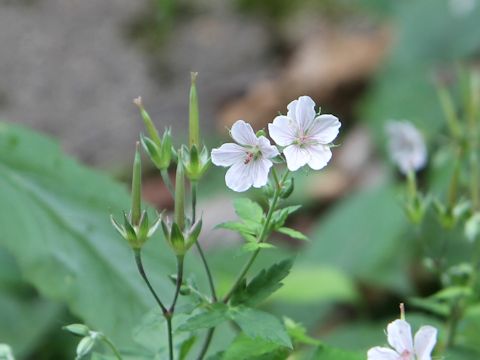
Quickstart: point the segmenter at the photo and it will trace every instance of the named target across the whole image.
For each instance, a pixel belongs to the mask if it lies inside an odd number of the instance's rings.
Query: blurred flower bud
[[[65,326],[61,329],[68,331],[73,334],[82,336],[86,336],[89,335],[90,331],[90,330],[86,325],[82,324],[72,324]]]
[[[15,360],[12,349],[11,348],[9,345],[0,343],[0,359],[3,360]]]
[[[257,138],[258,137],[262,136],[267,137],[267,134],[265,130],[264,129],[260,129],[262,130],[258,130],[256,133]]]
[[[196,85],[196,79],[199,73],[193,72],[191,74],[191,83],[189,99],[189,142],[190,148],[194,146],[200,147],[198,146],[200,145],[199,140],[200,136],[199,131],[199,116],[198,99]]]
[[[174,207],[175,205],[174,214],[174,220],[179,227],[183,230],[185,223],[185,183],[184,170],[180,155],[179,161],[177,165],[176,177],[175,184],[175,191],[174,198],[175,202]]]
[[[280,192],[280,197],[286,199],[284,198],[288,198],[292,193],[294,189],[294,180],[293,178],[289,178],[291,179],[287,179],[282,185],[282,188]]]
[[[427,161],[427,149],[423,137],[413,124],[407,121],[390,121],[386,127],[386,131],[389,136],[389,149],[390,155],[393,161],[398,167],[401,172],[406,175],[409,171],[417,171],[424,167]]]
[[[140,221],[141,213],[141,190],[142,182],[141,175],[142,171],[141,164],[141,156],[139,150],[139,144],[137,141],[133,166],[132,185],[131,193],[132,197],[131,202],[131,221],[133,225],[139,225]]]
[[[447,286],[468,286],[469,283],[474,270],[470,264],[463,263],[450,267],[442,276],[442,282]]]
[[[429,199],[423,196],[419,193],[417,193],[413,196],[409,196],[404,205],[405,212],[409,220],[414,224],[419,224],[422,222],[427,210],[429,203]]]
[[[470,242],[474,242],[478,237],[480,234],[480,212],[476,212],[469,217],[465,223],[464,229],[464,233],[466,237]]]
[[[82,338],[78,345],[76,349],[77,359],[80,359],[85,356],[89,354],[95,344],[95,340],[94,338],[90,336],[85,336],[87,337]]]

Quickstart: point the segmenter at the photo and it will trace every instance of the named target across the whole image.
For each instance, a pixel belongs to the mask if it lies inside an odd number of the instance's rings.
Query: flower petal
[[[239,162],[230,167],[225,176],[226,185],[234,191],[238,192],[242,192],[248,190],[253,184],[251,173],[252,167],[252,162],[245,164],[243,162]]]
[[[324,114],[317,117],[308,132],[309,137],[310,137],[322,144],[328,144],[332,142],[338,135],[341,124],[338,118],[332,115],[328,114]]]
[[[246,156],[246,152],[244,148],[238,144],[230,143],[226,143],[219,147],[221,148],[212,149],[211,155],[212,163],[218,166],[230,166],[238,162],[242,162]]]
[[[281,146],[287,146],[291,144],[295,140],[298,128],[298,124],[291,118],[286,116],[281,115],[276,117],[273,121],[273,123],[268,124],[269,133],[271,138],[275,141],[275,143]]]
[[[415,353],[417,357],[417,360],[431,360],[431,353],[436,343],[437,333],[437,329],[431,326],[422,326],[415,335],[414,339],[414,343]]]
[[[310,160],[310,156],[307,150],[303,149],[296,145],[291,145],[282,150],[285,155],[287,163],[287,166],[290,171],[295,171],[306,164]]]
[[[278,150],[275,146],[271,145],[270,141],[265,137],[261,135],[258,139],[258,146],[262,155],[262,157],[267,158],[267,159],[275,157],[279,155],[279,151]]]
[[[265,186],[268,181],[268,174],[273,164],[270,160],[262,158],[253,161],[252,166],[251,176],[253,181],[253,187],[258,188]]]
[[[411,329],[410,325],[404,320],[396,320],[387,325],[387,331],[388,341],[391,346],[401,355],[405,350],[413,354],[413,343]]]
[[[255,146],[258,141],[256,136],[250,124],[249,124],[242,120],[237,120],[233,125],[230,132],[232,137],[235,141],[241,145],[246,145]]]
[[[401,356],[399,354],[392,350],[388,348],[380,347],[374,347],[369,350],[367,354],[368,360],[401,360]]]
[[[325,145],[318,145],[316,146],[311,146],[307,148],[310,157],[308,161],[308,165],[314,170],[319,170],[326,166],[332,156],[332,153],[329,147]]]
[[[315,117],[315,104],[313,100],[308,96],[300,96],[295,106],[295,115],[294,119],[296,120],[300,127],[304,131],[310,127]]]

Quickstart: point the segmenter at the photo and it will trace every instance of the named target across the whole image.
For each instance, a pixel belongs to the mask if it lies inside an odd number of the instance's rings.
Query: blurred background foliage
[[[292,22],[321,24],[331,29],[367,28],[371,33],[381,29],[388,33],[387,49],[372,71],[346,85],[342,79],[327,95],[321,91],[311,94],[309,90],[322,88],[322,84],[296,84],[297,95],[280,88],[289,100],[304,93],[312,95],[329,112],[340,113],[343,124],[339,148],[334,150],[333,166],[320,174],[300,173],[292,203],[304,205],[288,225],[309,234],[310,242],[300,244],[281,237],[276,240],[277,248],[263,252],[255,266],[257,271],[291,254],[297,254],[295,265],[284,286],[263,306],[278,316],[285,315],[305,325],[311,335],[331,345],[365,354],[367,348],[385,343],[383,330],[387,322],[397,317],[398,302],[407,301],[408,319],[415,324],[433,324],[441,327],[438,317],[407,299],[433,294],[439,287],[439,279],[424,269],[422,256],[455,258],[471,250],[458,233],[440,234],[433,218],[421,229],[413,229],[404,216],[399,199],[401,178],[388,163],[385,147],[384,123],[390,119],[407,119],[415,123],[426,136],[431,152],[429,167],[419,175],[421,187],[433,188],[442,199],[451,171],[451,154],[444,150],[446,128],[435,85],[439,78],[451,86],[456,68],[476,66],[480,49],[480,2],[465,12],[461,1],[431,0],[384,1],[378,0],[338,1],[272,1],[231,0],[227,5],[250,26],[252,18],[262,23],[268,33],[269,57],[276,70],[270,77],[274,82],[282,77],[282,66],[296,57],[298,35],[291,35]],[[59,329],[66,323],[81,321],[107,334],[124,350],[152,357],[163,342],[150,295],[139,280],[129,248],[113,231],[107,217],[128,207],[127,189],[122,180],[129,179],[122,170],[129,167],[130,157],[118,166],[104,166],[103,172],[89,169],[64,153],[56,142],[6,118],[0,127],[0,340],[11,345],[19,359],[71,359],[75,341]],[[161,64],[165,46],[181,24],[188,26],[190,19],[209,10],[205,3],[189,0],[151,0],[147,11],[128,20],[127,33],[155,66]],[[229,233],[214,231],[210,239],[204,238],[220,292],[225,291],[245,257],[236,255],[236,239]],[[245,109],[258,114],[257,128],[264,126],[271,118],[249,101],[249,91],[261,102],[271,102],[270,93],[251,90],[250,84],[219,106],[217,117],[204,118],[206,129],[224,129],[232,120],[228,115]],[[200,188],[201,206],[211,227],[225,218],[226,207],[231,208],[231,193],[224,188],[222,170],[212,169]],[[174,258],[158,234],[147,246],[145,263],[160,294],[172,294],[173,286],[165,276],[174,272]],[[462,326],[460,346],[451,353],[450,359],[477,359],[480,352],[476,336],[480,322],[478,310],[469,315]],[[146,168],[148,176],[144,191],[154,207],[168,208],[172,205],[154,172]],[[227,327],[216,332],[212,353],[234,339],[234,330]],[[201,288],[207,287],[195,253],[188,256],[188,268]],[[222,134],[204,133],[208,144],[218,144]],[[174,120],[177,129],[186,128],[186,111]],[[279,105],[272,99],[276,111],[285,111],[286,100]],[[439,236],[449,248],[434,248]],[[302,37],[318,35],[307,26]],[[186,109],[187,93],[178,92],[172,96],[182,97]],[[341,359],[343,355],[321,355],[316,357]],[[35,4],[28,1],[28,11],[35,11]],[[426,254],[421,243],[432,245]],[[199,79],[201,107],[204,97]],[[155,81],[164,81],[166,76],[158,76]],[[167,100],[152,97],[152,102]],[[125,153],[133,153],[133,145]]]

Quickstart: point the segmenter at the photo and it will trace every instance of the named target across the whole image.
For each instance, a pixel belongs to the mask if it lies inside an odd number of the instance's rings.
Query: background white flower
[[[389,150],[391,158],[399,168],[402,173],[406,174],[410,171],[415,171],[424,167],[427,160],[427,149],[422,135],[413,124],[407,121],[390,121],[386,126],[386,131],[389,137]]]
[[[367,352],[368,360],[431,360],[431,353],[436,343],[437,331],[433,326],[423,326],[418,330],[413,340],[410,324],[404,320],[395,320],[387,326],[387,334],[388,342],[393,349],[382,347],[376,347],[372,348]]]
[[[233,139],[237,143],[229,143],[223,144],[220,148],[212,149],[211,158],[214,165],[226,167],[230,167],[225,176],[226,185],[231,189],[238,192],[244,192],[252,186],[258,188],[267,184],[269,171],[273,164],[270,159],[279,155],[278,149],[270,143],[270,141],[264,136],[257,137],[251,126],[242,120],[238,120],[232,127],[230,132]]]
[[[285,156],[289,170],[294,171],[307,164],[311,169],[318,170],[326,166],[332,156],[329,144],[335,139],[338,134],[341,125],[337,117],[328,114],[316,116],[314,100],[307,96],[302,96],[291,102],[287,107],[288,111],[286,116],[282,115],[275,118],[273,122],[268,126],[270,135],[277,145],[284,146],[283,152]]]

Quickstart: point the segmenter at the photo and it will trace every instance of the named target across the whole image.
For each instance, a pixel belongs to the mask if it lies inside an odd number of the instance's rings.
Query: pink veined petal
[[[279,155],[279,151],[278,150],[275,146],[271,145],[270,141],[265,137],[264,136],[260,136],[258,140],[258,146],[262,155],[262,157],[269,159]]]
[[[258,141],[256,136],[250,124],[249,124],[242,120],[237,120],[233,125],[230,132],[232,137],[235,141],[241,145],[246,145],[255,146]]]
[[[415,353],[417,357],[417,360],[431,360],[431,353],[436,343],[437,337],[437,329],[431,326],[422,326],[415,335],[414,340],[414,345]]]
[[[218,166],[230,166],[238,162],[242,162],[246,155],[246,150],[241,146],[237,144],[231,143],[226,143],[219,147],[221,148],[212,149],[211,155],[212,163]]]
[[[296,138],[298,130],[298,125],[292,118],[285,116],[281,115],[276,117],[268,126],[270,136],[275,142],[277,144],[281,146],[287,146],[291,144]]]
[[[262,158],[253,161],[252,167],[253,165],[252,172],[253,185],[256,189],[262,187],[266,185],[268,181],[268,174],[273,164],[270,160]]]
[[[251,174],[252,162],[245,164],[242,162],[235,164],[229,168],[225,176],[226,185],[231,189],[237,192],[243,192],[249,189],[253,184],[253,182]]]
[[[332,115],[328,114],[324,114],[316,117],[312,126],[308,131],[308,136],[322,144],[330,144],[338,135],[341,124],[338,118]]]
[[[310,156],[307,150],[303,149],[296,145],[290,145],[283,150],[287,162],[287,166],[290,171],[295,171],[306,164],[310,160]]]
[[[382,347],[374,347],[369,350],[367,354],[368,360],[402,360],[401,356],[397,353],[391,349]]]
[[[319,170],[326,166],[331,158],[332,157],[332,153],[329,147],[325,145],[318,145],[312,146],[306,148],[310,156],[308,163],[309,167],[315,170]]]
[[[404,320],[396,320],[387,325],[387,331],[388,341],[391,346],[401,355],[405,350],[412,354],[414,353],[413,347],[413,343],[411,329],[410,325]]]
[[[310,97],[306,96],[301,96],[298,100],[297,105],[296,103],[295,119],[299,125],[301,130],[304,132],[309,128],[310,128],[315,118],[315,103]]]

